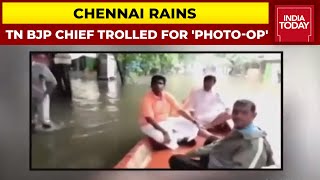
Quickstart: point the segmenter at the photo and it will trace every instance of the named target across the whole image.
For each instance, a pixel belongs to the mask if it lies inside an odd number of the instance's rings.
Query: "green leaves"
[[[120,53],[116,54],[117,58],[126,68],[128,70],[137,74],[141,74],[141,72],[143,72],[142,74],[146,75],[150,73],[151,69],[158,69],[158,71],[165,73],[171,70],[171,69],[174,65],[175,64],[179,62],[178,59],[178,54],[164,53]]]

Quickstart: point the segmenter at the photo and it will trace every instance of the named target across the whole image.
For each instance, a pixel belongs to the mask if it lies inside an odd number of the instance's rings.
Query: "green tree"
[[[116,60],[121,64],[120,66],[124,76],[128,76],[130,71],[139,75],[148,75],[152,72],[158,71],[159,72],[166,73],[170,71],[174,64],[178,62],[177,58],[174,57],[178,56],[176,54],[166,53],[117,53],[116,55],[115,53]]]

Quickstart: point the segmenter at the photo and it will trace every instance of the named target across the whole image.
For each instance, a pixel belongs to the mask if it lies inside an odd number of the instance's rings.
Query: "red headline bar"
[[[7,45],[105,45],[264,45],[291,44],[320,45],[320,1],[314,0],[307,1],[299,0],[278,0],[280,1],[269,0],[269,25],[177,25],[153,25],[149,24],[145,25],[130,25],[126,24],[112,25],[20,25],[0,25],[0,44]],[[256,0],[256,2],[261,2],[261,0]],[[38,2],[41,0],[33,0]],[[208,2],[211,0],[204,0]],[[252,2],[254,0],[247,0]]]
[[[17,25],[6,25],[4,29],[1,30],[1,44],[8,44],[12,45],[21,44],[25,45],[29,44],[36,45],[54,45],[58,44],[75,45],[109,45],[114,44],[118,45],[122,44],[137,45],[145,44],[150,45],[193,45],[228,44],[269,44],[273,43],[274,32],[270,31],[269,25],[199,25],[195,26],[191,25],[111,25],[63,25],[59,26],[47,25],[25,25],[21,26]]]

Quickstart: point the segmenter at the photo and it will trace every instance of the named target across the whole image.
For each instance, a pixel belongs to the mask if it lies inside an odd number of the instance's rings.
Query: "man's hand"
[[[48,94],[49,96],[49,92],[47,91],[45,91],[43,95],[42,100],[44,100],[45,99]]]
[[[203,128],[203,126],[199,124],[197,119],[195,118],[194,117],[192,121],[199,129]]]
[[[171,140],[168,133],[166,132],[162,135],[164,135],[164,142],[163,143],[165,144],[170,143]]]
[[[192,116],[188,113],[182,109],[181,108],[178,112],[181,116],[188,120],[189,120],[195,124],[197,124],[197,120]]]
[[[232,117],[232,113],[230,109],[228,108],[226,108],[226,110],[224,114],[224,118],[229,119],[233,118]]]
[[[199,129],[202,128],[199,123],[195,120],[192,121]]]

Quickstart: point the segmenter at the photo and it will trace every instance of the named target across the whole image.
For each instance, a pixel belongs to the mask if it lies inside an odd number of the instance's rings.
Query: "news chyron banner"
[[[76,45],[163,45],[209,45],[213,44],[230,45],[296,44],[320,44],[319,28],[320,18],[320,3],[314,0],[310,1],[292,1],[248,1],[244,2],[236,1],[229,2],[191,1],[158,2],[146,1],[132,2],[120,1],[92,1],[88,2],[72,1],[67,2],[61,1],[42,1],[34,0],[30,2],[22,1],[16,2],[4,0],[1,4],[2,14],[0,30],[0,43],[6,45]]]

